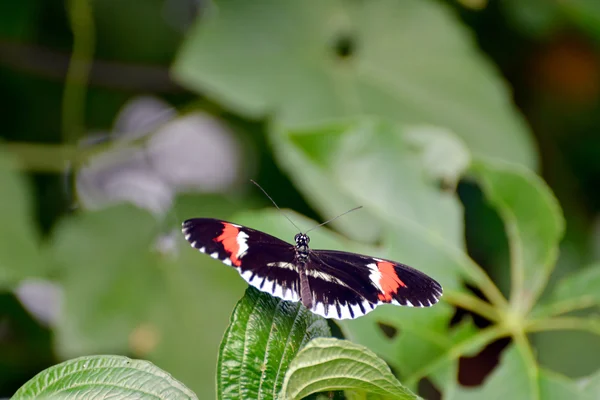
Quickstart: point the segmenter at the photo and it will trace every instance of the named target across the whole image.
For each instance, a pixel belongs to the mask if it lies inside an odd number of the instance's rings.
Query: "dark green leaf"
[[[41,372],[29,381],[15,393],[12,399],[49,399],[66,398],[71,399],[112,398],[123,399],[127,398],[161,400],[197,399],[196,395],[173,377],[148,361],[134,360],[120,356],[87,356],[64,362]]]
[[[280,399],[300,399],[314,393],[333,390],[345,390],[360,391],[375,394],[369,399],[419,399],[416,395],[402,385],[393,375],[386,363],[365,347],[353,343],[349,341],[330,338],[318,338],[309,342],[297,355],[289,366],[282,389]]]
[[[511,277],[512,281],[511,300],[516,308],[522,311],[529,311],[543,290],[554,267],[558,252],[558,245],[564,231],[564,220],[559,204],[549,188],[542,179],[530,171],[520,166],[491,160],[479,160],[472,168],[488,200],[497,210],[504,222],[511,253]]]
[[[286,302],[259,291],[250,286],[232,313],[230,325],[224,336],[219,353],[217,379],[217,391],[219,400],[234,399],[276,399],[281,387],[288,366],[299,350],[312,338],[330,335],[326,320],[313,314],[299,303]]]
[[[464,140],[473,153],[501,158],[534,167],[536,158],[527,127],[509,101],[510,96],[500,76],[480,54],[472,38],[449,8],[438,2],[423,0],[385,0],[376,2],[267,0],[253,1],[215,1],[218,9],[213,19],[201,20],[190,33],[175,64],[174,75],[184,85],[210,95],[232,108],[249,115],[274,115],[275,121],[289,127],[320,122],[325,119],[364,114],[412,124],[431,124],[449,128]]]

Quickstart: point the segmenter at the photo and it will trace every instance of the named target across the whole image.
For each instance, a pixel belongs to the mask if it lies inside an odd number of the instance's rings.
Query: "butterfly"
[[[304,233],[295,234],[294,245],[263,232],[222,220],[207,218],[193,218],[182,223],[182,231],[186,239],[194,248],[236,269],[249,284],[261,290],[284,300],[299,302],[314,313],[326,318],[341,319],[352,319],[366,314],[382,304],[391,304],[413,307],[428,307],[437,303],[442,295],[442,286],[427,275],[411,267],[394,261],[348,252],[328,250],[313,250],[309,248],[310,237]]]

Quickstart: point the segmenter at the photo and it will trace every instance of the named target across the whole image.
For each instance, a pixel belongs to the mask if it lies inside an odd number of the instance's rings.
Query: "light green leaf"
[[[217,368],[217,392],[219,400],[234,399],[276,399],[281,387],[288,366],[298,351],[311,339],[318,336],[329,336],[330,332],[326,321],[321,317],[314,315],[299,303],[286,302],[249,286],[245,295],[238,303],[231,317],[231,321],[222,341]]]
[[[0,254],[0,289],[10,289],[21,280],[28,277],[37,276],[44,273],[42,260],[39,249],[39,234],[35,228],[30,195],[25,179],[17,171],[15,162],[4,153],[0,151],[0,188],[2,188],[2,198],[0,202]]]
[[[123,399],[128,398],[160,400],[186,400],[197,399],[196,395],[184,385],[165,372],[148,361],[134,360],[120,356],[88,356],[70,360],[47,369],[41,372],[29,381],[14,394],[12,400],[27,399],[63,399],[118,398]]]
[[[526,126],[510,101],[510,94],[498,73],[478,51],[472,38],[449,8],[438,2],[426,0],[387,0],[356,2],[346,0],[326,1],[263,0],[255,1],[215,1],[218,10],[212,19],[199,20],[184,44],[173,68],[175,78],[187,87],[206,93],[231,108],[253,117],[271,115],[277,123],[290,127],[320,122],[327,119],[359,115],[374,115],[409,124],[430,124],[448,128],[461,137],[475,154],[496,157],[534,167],[537,162],[532,140]]]
[[[311,341],[300,351],[287,370],[280,397],[282,399],[300,399],[314,393],[332,390],[348,390],[368,392],[376,395],[368,398],[377,399],[419,399],[416,395],[406,388],[394,377],[386,363],[365,347],[353,343],[349,341],[330,338],[318,338]]]
[[[472,169],[487,199],[497,210],[504,222],[511,253],[511,301],[514,307],[523,312],[529,311],[543,290],[553,269],[558,253],[558,245],[564,231],[564,219],[558,202],[542,179],[530,171],[520,166],[492,160],[477,160]]]

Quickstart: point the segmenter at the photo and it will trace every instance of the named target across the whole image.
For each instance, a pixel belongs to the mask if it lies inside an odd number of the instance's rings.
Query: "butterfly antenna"
[[[310,229],[306,232],[304,233],[306,234],[311,231],[315,229],[333,221],[344,215],[362,208],[364,206],[358,206],[343,213],[335,217],[316,226]]]
[[[267,197],[273,204],[283,215],[300,233],[301,229],[283,212],[265,190],[255,181],[251,179],[249,180],[258,187]]]

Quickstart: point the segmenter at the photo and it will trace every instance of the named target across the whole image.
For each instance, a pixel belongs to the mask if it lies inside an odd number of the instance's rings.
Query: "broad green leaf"
[[[420,398],[406,388],[396,379],[385,362],[372,352],[363,346],[355,344],[349,341],[332,338],[318,338],[311,341],[301,350],[289,365],[281,392],[280,399],[290,400],[303,398],[311,394],[325,391],[338,390],[348,390],[365,392],[373,394],[370,399],[416,399]]]
[[[276,399],[281,387],[288,366],[299,350],[312,338],[330,335],[326,320],[311,313],[299,303],[286,302],[249,286],[245,295],[238,303],[232,314],[229,326],[222,341],[217,368],[217,392],[219,400],[234,399]]]
[[[524,312],[529,311],[543,290],[553,269],[558,253],[558,245],[564,231],[564,219],[558,202],[542,179],[530,171],[520,166],[492,160],[479,160],[473,166],[472,170],[487,199],[497,210],[504,222],[511,253],[511,300],[516,308]]]
[[[462,27],[457,17],[443,4],[428,0],[383,0],[364,2],[345,0],[318,1],[270,0],[251,1],[215,1],[218,11],[209,19],[203,19],[191,30],[172,70],[177,80],[188,87],[209,95],[233,109],[253,117],[271,115],[276,122],[288,127],[311,124],[327,119],[359,115],[374,115],[409,124],[431,124],[448,128],[461,137],[475,154],[496,157],[534,167],[537,161],[529,132],[510,100],[510,95],[501,77],[476,48],[471,34]]]
[[[147,361],[130,359],[126,357],[118,356],[99,355],[82,357],[67,361],[47,369],[41,372],[29,381],[16,392],[12,399],[65,399],[116,398],[126,398],[162,400],[197,399],[196,395],[184,385],[169,374]]]
[[[0,254],[0,289],[10,289],[22,279],[41,274],[43,267],[39,249],[39,235],[35,227],[29,190],[24,178],[17,171],[15,162],[3,152],[0,152],[0,188],[2,188],[2,198],[0,202]]]

